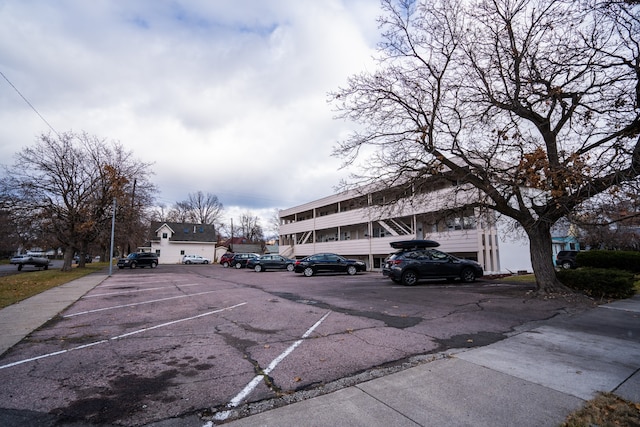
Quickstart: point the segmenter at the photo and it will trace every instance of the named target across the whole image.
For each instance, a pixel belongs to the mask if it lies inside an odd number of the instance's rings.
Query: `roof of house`
[[[150,229],[150,240],[155,241],[159,240],[158,231],[164,226],[168,227],[172,233],[169,241],[178,242],[216,242],[217,236],[213,225],[188,223],[168,222],[152,222]]]

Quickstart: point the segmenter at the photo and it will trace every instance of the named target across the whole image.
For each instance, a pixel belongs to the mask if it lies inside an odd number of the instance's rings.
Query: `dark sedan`
[[[254,269],[256,272],[260,272],[265,271],[268,269],[286,269],[289,271],[293,271],[294,269],[295,260],[283,257],[282,255],[269,254],[267,255],[263,255],[257,258],[253,258],[248,260],[246,266],[248,268]]]
[[[346,258],[340,255],[329,253],[321,253],[312,255],[297,261],[294,266],[294,271],[297,273],[302,273],[306,276],[309,277],[319,272],[345,272],[350,275],[354,275],[358,272],[365,271],[367,266],[364,262]]]

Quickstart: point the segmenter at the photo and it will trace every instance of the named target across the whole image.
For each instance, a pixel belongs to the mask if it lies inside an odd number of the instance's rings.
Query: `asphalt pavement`
[[[557,426],[571,413],[600,392],[611,392],[632,402],[640,402],[640,295],[629,299],[602,305],[579,314],[558,316],[549,320],[526,325],[505,339],[483,347],[447,351],[413,367],[324,394],[320,388],[312,398],[289,404],[285,397],[246,406],[229,407],[227,413],[218,413],[208,418],[195,415],[169,419],[150,424],[154,427],[215,426],[286,426],[291,425],[330,426]],[[0,310],[0,355],[108,277],[102,274],[92,274]]]

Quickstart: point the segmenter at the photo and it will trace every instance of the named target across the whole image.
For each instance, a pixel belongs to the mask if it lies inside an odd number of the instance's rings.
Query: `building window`
[[[168,234],[166,233],[162,233],[162,238],[164,239],[168,238]]]
[[[181,250],[180,253],[180,255],[185,255],[185,251],[183,250]]]
[[[160,250],[158,249],[155,251],[159,258],[160,254]]]

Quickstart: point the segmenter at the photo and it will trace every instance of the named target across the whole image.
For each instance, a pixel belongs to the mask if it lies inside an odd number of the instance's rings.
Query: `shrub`
[[[634,295],[635,291],[634,286],[634,274],[630,272],[617,269],[613,269],[593,268],[587,267],[574,270],[563,270],[557,271],[557,278],[566,286],[575,290],[581,291],[594,298],[611,298],[615,299],[628,298]]]
[[[640,273],[640,252],[628,251],[591,250],[593,251],[584,251],[578,252],[576,262],[580,267],[609,268],[631,271],[635,273]]]

